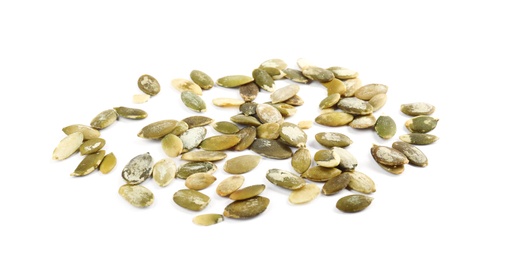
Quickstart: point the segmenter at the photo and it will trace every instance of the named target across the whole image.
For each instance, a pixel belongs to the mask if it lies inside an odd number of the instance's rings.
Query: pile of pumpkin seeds
[[[265,174],[267,181],[277,187],[291,191],[287,201],[293,204],[304,204],[316,199],[319,195],[332,196],[346,189],[357,193],[337,198],[335,206],[337,210],[349,213],[362,211],[372,203],[376,185],[371,177],[357,169],[359,161],[346,148],[354,143],[350,137],[337,131],[318,132],[313,138],[324,148],[312,153],[307,145],[309,139],[305,131],[315,123],[328,127],[350,127],[360,129],[370,129],[380,137],[387,140],[396,136],[397,127],[392,117],[383,114],[377,118],[374,113],[382,108],[387,100],[388,85],[374,83],[363,85],[356,71],[337,66],[322,68],[305,59],[296,60],[298,68],[289,68],[286,62],[280,59],[271,59],[263,62],[247,75],[225,75],[214,80],[207,74],[199,70],[192,70],[188,78],[174,78],[170,84],[181,93],[181,102],[191,111],[198,114],[184,118],[170,118],[149,123],[140,129],[136,137],[160,142],[160,148],[167,157],[155,161],[149,152],[141,153],[127,161],[120,172],[125,184],[118,188],[118,194],[133,206],[141,208],[149,207],[155,200],[154,194],[142,184],[152,178],[161,188],[172,184],[174,179],[184,179],[184,186],[173,194],[173,203],[190,211],[200,212],[210,204],[209,187],[216,183],[216,195],[230,199],[229,203],[221,213],[196,214],[192,221],[199,225],[212,225],[223,221],[227,218],[245,219],[254,217],[264,212],[269,205],[270,199],[262,195],[267,185],[260,183],[244,187],[245,173],[254,171],[264,158],[275,160],[290,160],[292,168],[270,168]],[[84,157],[71,175],[76,177],[88,175],[96,169],[105,174],[111,172],[118,162],[113,152],[106,154],[104,148],[106,141],[100,137],[100,130],[105,129],[121,118],[132,120],[146,119],[148,113],[140,109],[120,106],[102,111],[87,124],[68,125],[61,130],[66,134],[53,151],[53,160],[63,160],[78,152]],[[416,146],[431,144],[438,140],[437,136],[428,133],[436,127],[438,119],[431,116],[436,108],[428,103],[418,102],[401,104],[401,112],[410,117],[404,124],[409,133],[398,136],[400,141],[394,141],[390,147],[373,144],[370,151],[373,158],[382,169],[394,174],[402,174],[406,164],[425,168],[428,164],[427,156]],[[298,95],[299,89],[313,82],[317,82],[328,91],[319,104],[320,114],[313,120],[307,120],[296,123],[290,122],[290,118],[305,101]],[[212,99],[212,105],[219,107],[237,107],[237,113],[230,116],[230,121],[217,121],[203,114],[207,109],[203,90],[209,90],[214,87],[233,88],[238,90],[240,99],[217,97]],[[137,84],[142,93],[133,95],[133,103],[144,103],[161,91],[160,83],[152,75],[144,74],[139,77]],[[216,161],[225,161],[222,167],[229,177],[219,180],[213,175],[218,169]],[[261,91],[268,92],[270,99],[261,101],[256,98]],[[229,157],[233,152],[251,150],[252,154]],[[220,134],[209,136],[207,127],[211,127]],[[275,85],[282,80],[292,82],[284,86]],[[177,166],[176,158],[186,162]]]

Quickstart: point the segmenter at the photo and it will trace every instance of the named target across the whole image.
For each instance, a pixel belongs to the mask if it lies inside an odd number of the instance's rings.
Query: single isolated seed
[[[348,195],[343,197],[338,200],[336,204],[336,208],[343,212],[349,213],[353,213],[361,211],[365,209],[370,205],[373,200],[373,198],[365,195],[359,194],[355,194],[351,195]]]
[[[160,91],[160,84],[153,76],[146,74],[140,76],[137,82],[139,89],[143,92],[148,95],[153,96],[157,95]]]
[[[125,184],[120,187],[118,193],[129,203],[134,206],[140,208],[144,208],[149,206],[153,204],[154,200],[154,194],[147,188],[141,185],[135,185]]]

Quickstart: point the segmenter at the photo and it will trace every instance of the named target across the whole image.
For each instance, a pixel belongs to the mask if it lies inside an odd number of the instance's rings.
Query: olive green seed
[[[181,120],[188,124],[188,128],[190,129],[196,127],[205,126],[209,125],[215,121],[211,118],[204,116],[196,115],[198,116],[190,116],[183,119]]]
[[[259,125],[256,130],[257,134],[256,135],[257,138],[276,140],[275,139],[279,138],[281,125],[277,123],[265,123],[260,125]]]
[[[233,200],[244,200],[252,198],[260,194],[264,191],[266,186],[263,184],[257,184],[249,186],[237,190],[230,194],[229,198]]]
[[[284,77],[294,82],[299,83],[305,84],[309,84],[313,81],[312,80],[304,75],[301,70],[300,70],[288,68],[282,70],[285,74],[285,76]]]
[[[330,112],[322,114],[321,114],[315,118],[315,122],[321,125],[333,127],[344,126],[349,124],[354,118],[355,117],[351,114],[343,112],[333,111],[334,112]]]
[[[334,93],[329,95],[320,102],[319,107],[321,109],[331,108],[335,106],[337,104],[341,97],[339,93]]]
[[[104,129],[111,125],[116,121],[118,120],[118,113],[113,109],[108,109],[101,112],[94,117],[90,123],[90,126],[95,129],[100,130]]]
[[[298,93],[300,89],[299,85],[295,84],[289,84],[289,85],[279,88],[273,91],[270,95],[271,102],[274,104],[278,103],[283,102],[294,96]]]
[[[431,134],[423,133],[410,133],[408,134],[400,135],[399,138],[402,141],[406,142],[410,144],[419,145],[426,145],[431,144],[435,142],[439,139],[437,136]]]
[[[267,158],[284,160],[292,157],[292,151],[290,147],[276,140],[264,139],[258,138],[253,141],[250,147],[251,150],[258,154]]]
[[[372,105],[367,102],[369,101],[362,100],[356,97],[342,97],[338,102],[336,107],[340,109],[347,113],[354,115],[367,115],[373,113],[373,109]]]
[[[291,165],[296,172],[300,174],[302,174],[307,171],[310,167],[312,162],[312,158],[310,150],[304,147],[301,147],[296,150],[291,159]]]
[[[104,174],[107,174],[112,171],[112,169],[116,166],[117,162],[117,159],[113,152],[106,154],[99,166],[99,171]]]
[[[322,187],[322,193],[325,195],[331,195],[335,194],[344,189],[348,186],[349,183],[351,178],[349,174],[341,174],[331,178],[327,181],[326,181]]]
[[[83,135],[83,140],[87,140],[100,137],[100,131],[89,126],[81,124],[73,124],[62,128],[62,131],[67,135],[69,135],[76,132],[81,132]]]
[[[300,176],[290,172],[284,170],[273,168],[274,169],[269,169],[267,173],[266,172],[266,177],[269,181],[277,186],[290,190],[294,190],[302,188],[306,183],[306,181],[301,177]]]
[[[196,161],[203,162],[207,161],[211,162],[218,161],[222,160],[227,157],[226,153],[222,151],[213,151],[201,150],[197,150],[195,151],[190,151],[185,153],[180,156],[180,159],[188,161]]]
[[[173,201],[178,205],[183,208],[193,211],[200,211],[204,209],[208,205],[210,201],[210,197],[203,193],[199,191],[188,189],[181,189],[174,193],[173,197]]]
[[[342,80],[335,78],[328,82],[324,82],[320,83],[327,89],[327,95],[338,94],[343,95],[345,94],[347,89],[345,84]]]
[[[212,162],[208,161],[190,161],[179,166],[176,172],[176,177],[180,179],[185,179],[194,174],[199,173],[203,173],[212,174],[216,172],[218,168],[216,164]]]
[[[252,116],[256,114],[256,108],[258,104],[255,102],[245,102],[244,104],[240,105],[239,109],[243,115],[248,116]]]
[[[153,96],[157,95],[160,91],[161,90],[159,82],[152,76],[147,74],[145,74],[140,76],[137,82],[139,89],[143,92],[148,95]]]
[[[233,134],[223,134],[225,135],[221,135],[211,136],[206,138],[200,143],[199,147],[204,150],[211,151],[222,151],[231,148],[239,143],[241,139],[241,137],[237,135]]]
[[[214,82],[212,78],[207,74],[202,71],[198,70],[192,70],[190,74],[190,77],[192,81],[201,87],[201,89],[205,90],[209,90],[210,89],[214,86]]]
[[[152,170],[153,159],[149,152],[142,154],[140,154],[131,159],[124,167],[122,171],[122,178],[129,184],[135,185],[143,182],[151,176]]]
[[[260,87],[260,88],[269,92],[273,92],[276,88],[274,80],[268,72],[262,69],[254,69],[252,72],[252,76],[254,79],[255,84]]]
[[[373,144],[370,150],[371,153],[376,162],[380,163],[381,164],[392,166],[396,166],[404,164],[407,164],[409,161],[407,157],[401,152],[393,148],[386,146],[379,145]]]
[[[205,112],[206,110],[206,104],[204,100],[201,97],[194,93],[190,91],[183,91],[180,96],[182,101],[185,106],[196,112]]]
[[[386,94],[388,90],[388,86],[381,84],[371,83],[373,84],[368,84],[363,86],[359,88],[355,91],[354,96],[362,100],[368,101],[373,97],[378,94]]]
[[[393,148],[400,151],[408,158],[409,162],[409,164],[417,166],[424,167],[428,165],[428,160],[426,156],[420,149],[415,146],[405,142],[401,141],[396,141],[392,143],[392,148]]]
[[[121,106],[119,107],[114,107],[115,111],[117,112],[120,117],[128,119],[138,120],[146,118],[148,116],[147,112],[141,109],[135,108],[133,108]]]
[[[340,158],[338,154],[333,150],[329,150],[325,149],[327,150],[318,150],[314,155],[314,160],[316,164],[320,166],[329,168],[333,168],[338,166],[340,162]]]
[[[160,120],[149,124],[145,126],[138,132],[137,136],[141,138],[150,139],[160,139],[172,132],[177,125],[178,121],[176,120],[169,119],[167,120]]]
[[[249,148],[256,138],[256,128],[253,126],[248,126],[243,128],[236,134],[241,138],[241,139],[238,144],[231,148],[231,150],[238,151],[242,151]]]
[[[320,132],[315,135],[315,137],[316,141],[323,146],[331,148],[332,147],[346,147],[352,144],[354,142],[346,135],[341,133],[335,132]]]
[[[384,139],[389,139],[393,137],[396,133],[396,124],[394,120],[389,116],[385,115],[380,115],[377,119],[375,123],[374,128],[379,137],[383,138]]]
[[[69,175],[74,176],[78,177],[85,176],[97,169],[105,156],[105,151],[103,150],[98,151],[98,152],[86,155],[78,165],[75,169],[73,173]]]
[[[365,209],[370,205],[373,200],[373,198],[365,195],[359,194],[355,194],[351,195],[348,195],[343,197],[338,200],[336,204],[336,208],[343,212],[349,213],[353,213],[361,211]]]
[[[435,118],[431,116],[421,115],[413,117],[405,122],[405,125],[408,130],[413,133],[426,133],[432,131],[436,127],[439,120],[438,118]]]
[[[97,152],[98,151],[104,147],[106,142],[105,139],[101,138],[94,138],[83,142],[79,148],[80,153],[81,155],[85,155]]]
[[[268,198],[261,196],[257,196],[249,199],[234,201],[226,206],[223,213],[225,217],[237,219],[246,219],[254,217],[259,215],[264,212],[267,208],[270,202]]]
[[[227,121],[218,121],[220,122],[215,122],[210,125],[218,132],[224,134],[236,134],[240,129],[238,125],[234,123]]]
[[[341,170],[337,168],[331,168],[319,166],[315,166],[311,167],[300,176],[304,178],[315,182],[325,182],[329,180],[329,179],[338,175],[341,174]]]
[[[254,78],[244,75],[231,75],[229,76],[225,76],[218,79],[217,78],[216,84],[219,86],[230,88],[234,88],[254,81]]]
[[[241,174],[249,172],[253,170],[259,164],[261,160],[261,156],[257,155],[252,155],[246,154],[248,155],[240,155],[236,157],[229,159],[224,163],[223,168],[224,171],[231,174]]]
[[[344,172],[341,174],[347,174],[350,176],[350,180],[348,184],[347,188],[358,192],[366,194],[370,194],[376,191],[376,187],[374,181],[367,175],[362,172],[360,172],[356,170],[357,171]]]

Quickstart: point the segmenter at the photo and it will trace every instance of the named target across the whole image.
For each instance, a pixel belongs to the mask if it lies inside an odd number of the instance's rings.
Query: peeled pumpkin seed
[[[196,112],[205,112],[206,110],[206,104],[204,100],[201,97],[194,93],[190,91],[183,91],[180,96],[182,101],[185,106]]]
[[[223,160],[227,155],[225,152],[221,151],[216,151],[196,150],[198,151],[193,151],[187,152],[181,155],[180,159],[190,161],[207,161],[211,162]]]
[[[211,124],[214,129],[219,132],[223,134],[236,134],[240,130],[239,126],[231,122],[227,121],[218,121],[220,122],[215,122]]]
[[[277,139],[280,135],[280,128],[281,128],[280,124],[276,123],[265,123],[260,125],[259,125],[256,130],[257,134],[256,135],[257,138],[267,139],[271,139],[273,140]]]
[[[262,213],[266,210],[268,206],[270,201],[267,197],[257,196],[252,198],[244,200],[235,201],[227,205],[224,210],[223,214],[225,217],[237,219],[244,219],[251,218],[257,216]]]
[[[235,123],[250,126],[258,126],[262,124],[256,117],[252,116],[247,116],[242,114],[238,114],[230,117],[230,120]]]
[[[315,67],[314,63],[309,60],[305,58],[298,58],[296,62],[298,66],[301,70],[305,69],[309,67]]]
[[[89,126],[81,124],[74,124],[65,127],[61,130],[67,135],[69,135],[76,132],[81,132],[83,135],[83,140],[87,140],[100,137],[100,131]]]
[[[265,61],[261,63],[259,67],[262,68],[267,68],[265,67],[272,68],[276,68],[280,70],[286,69],[287,67],[287,63],[281,59],[277,58],[273,58],[275,59],[270,59]]]
[[[312,82],[312,80],[303,75],[302,71],[300,70],[299,70],[288,68],[282,70],[285,74],[285,76],[284,77],[297,83],[308,84]]]
[[[284,101],[285,104],[293,106],[300,106],[304,104],[304,100],[299,96],[297,94]]]
[[[216,180],[217,179],[214,175],[207,173],[196,173],[189,176],[185,179],[185,186],[190,189],[195,190],[201,190],[206,188],[213,184]]]
[[[410,144],[419,145],[426,145],[431,144],[435,142],[439,139],[437,136],[431,134],[423,133],[412,133],[408,134],[400,135],[399,138],[402,141],[406,142]]]
[[[174,179],[176,175],[177,167],[176,163],[171,159],[169,158],[165,158],[156,162],[153,166],[152,173],[152,177],[157,184],[161,187],[165,187],[169,185]]]
[[[316,141],[323,146],[331,148],[332,147],[346,147],[353,143],[353,141],[346,135],[341,133],[335,132],[320,132],[315,135],[315,137]]]
[[[400,165],[393,166],[389,165],[385,165],[380,163],[377,163],[380,167],[389,172],[393,174],[399,175],[400,174],[404,172],[404,168],[405,170],[404,164]]]
[[[146,74],[140,76],[137,82],[139,89],[143,92],[148,95],[153,96],[157,95],[160,91],[160,84],[153,76]]]
[[[244,104],[240,105],[239,109],[243,115],[247,116],[251,116],[256,114],[256,106],[259,105],[255,102],[245,102]]]
[[[354,78],[356,79],[352,79],[344,80],[343,83],[345,84],[346,90],[344,94],[345,97],[350,97],[354,96],[355,92],[361,87],[362,87],[362,81],[358,78]]]
[[[137,94],[133,95],[132,101],[137,104],[139,104],[147,102],[150,98],[151,96],[147,94],[141,93],[143,94]]]
[[[118,120],[118,116],[117,112],[113,109],[108,109],[101,112],[92,119],[90,123],[90,126],[95,129],[100,130],[104,129],[111,125],[116,121]]]
[[[256,107],[256,114],[258,118],[261,123],[282,123],[284,120],[280,112],[274,107],[268,104],[258,104]]]
[[[239,92],[242,99],[246,102],[251,102],[255,100],[259,92],[259,87],[253,82],[251,82],[240,86],[239,88]]]
[[[344,126],[348,124],[354,119],[353,115],[349,114],[349,113],[333,111],[328,113],[321,114],[315,118],[315,122],[321,125],[333,127]]]
[[[239,143],[233,147],[231,149],[235,151],[242,151],[249,148],[250,146],[254,141],[256,137],[256,128],[253,126],[249,126],[241,129],[237,134],[241,139]]]
[[[369,206],[373,200],[373,198],[362,194],[355,194],[351,195],[348,195],[343,197],[338,200],[335,207],[341,211],[348,213],[353,213],[358,212],[363,210]]]
[[[284,103],[277,103],[275,104],[267,103],[274,107],[279,111],[283,118],[289,117],[293,115],[297,112],[297,110],[294,106]]]
[[[104,147],[106,142],[103,138],[94,138],[83,142],[79,148],[80,152],[81,155],[85,155],[97,152],[98,151]]]
[[[283,79],[285,75],[285,73],[281,70],[277,68],[269,67],[258,67],[261,69],[266,71],[273,79],[274,80]]]
[[[390,147],[373,144],[370,150],[372,155],[376,162],[377,162],[384,165],[392,166],[396,166],[404,164],[407,164],[409,161],[407,157],[401,152],[395,149]]]
[[[305,77],[321,82],[328,82],[334,79],[334,74],[330,71],[319,67],[313,66],[309,66],[305,65],[304,64],[305,68],[302,68],[302,72]]]
[[[119,106],[121,107],[114,107],[114,109],[118,114],[118,116],[128,119],[135,119],[133,120],[143,119],[147,117],[148,116],[147,112],[141,109],[125,107],[123,106]]]
[[[219,86],[231,88],[238,87],[240,86],[254,81],[254,78],[244,75],[232,75],[228,76],[225,76],[218,79],[217,78],[216,84]]]
[[[192,220],[193,223],[197,225],[204,226],[208,226],[216,224],[221,222],[224,221],[224,216],[220,214],[209,213],[207,214],[203,214],[195,216]]]
[[[333,66],[326,69],[329,70],[334,74],[335,78],[342,80],[357,78],[359,74],[359,73],[353,70],[342,67],[337,66]]]
[[[336,153],[337,153],[340,158],[340,162],[338,166],[337,166],[339,170],[346,171],[352,171],[355,169],[358,164],[358,162],[354,155],[347,150],[341,147],[332,147],[331,149]]]
[[[183,143],[181,139],[177,136],[173,134],[167,134],[166,136],[162,138],[161,143],[162,149],[167,156],[172,157],[176,157],[178,156],[182,153],[183,149]]]
[[[358,129],[365,129],[374,127],[376,122],[377,122],[377,118],[372,114],[368,115],[360,116],[354,118],[348,125],[353,128]]]
[[[117,159],[113,152],[106,154],[99,166],[99,171],[104,174],[106,174],[110,172],[116,165],[117,163]]]
[[[273,159],[286,159],[292,157],[292,150],[287,146],[276,140],[264,139],[256,138],[250,147],[251,150],[262,156]]]
[[[184,132],[179,137],[182,143],[182,152],[187,152],[199,146],[199,145],[204,139],[206,135],[207,131],[205,127],[195,127],[190,129],[189,129]]]
[[[435,106],[432,105],[428,103],[422,102],[416,102],[412,103],[408,103],[402,104],[400,108],[401,112],[405,114],[410,116],[429,115],[433,114],[435,110]]]
[[[204,209],[208,205],[210,201],[210,197],[198,191],[189,189],[181,189],[174,193],[173,197],[173,201],[178,205],[183,208],[194,211],[200,211]]]
[[[304,178],[315,182],[325,182],[329,180],[329,179],[338,175],[341,174],[341,170],[340,170],[336,168],[330,168],[319,166],[314,166],[312,167],[311,167],[300,176]]]
[[[154,200],[154,194],[147,188],[141,185],[135,185],[125,184],[120,187],[118,193],[129,203],[134,206],[140,208],[144,208],[149,206],[153,204]]]
[[[52,158],[54,160],[63,160],[69,157],[73,154],[79,149],[83,142],[83,133],[81,132],[75,132],[70,134],[69,134],[62,139],[61,140],[58,144],[53,151]]]
[[[313,125],[313,121],[309,120],[302,120],[304,121],[299,121],[297,125],[298,125],[299,128],[304,130],[306,129],[310,129]]]
[[[273,92],[275,89],[275,83],[273,79],[270,74],[266,71],[262,69],[254,69],[252,72],[252,76],[254,79],[255,84],[261,88],[269,92]]]
[[[408,130],[413,133],[426,133],[431,131],[436,127],[439,120],[438,118],[435,118],[431,116],[421,115],[420,116],[416,116],[410,119],[405,122],[405,125]]]
[[[207,74],[202,71],[198,70],[192,70],[190,73],[190,77],[192,81],[201,87],[201,89],[205,90],[209,90],[210,89],[214,86],[214,82],[212,78]]]
[[[410,144],[402,141],[396,141],[392,143],[392,148],[402,152],[407,158],[409,160],[409,164],[417,166],[424,167],[428,165],[428,160],[425,154],[418,148],[413,145]]]
[[[331,178],[327,181],[325,183],[322,188],[322,193],[325,195],[331,195],[335,194],[344,189],[348,186],[349,183],[351,178],[349,174],[348,174],[342,173],[344,174],[341,174]]]
[[[216,172],[218,168],[217,165],[212,162],[206,161],[196,161],[194,162],[189,162],[182,165],[177,169],[176,173],[176,177],[181,179],[185,179],[194,174],[201,173],[203,173],[212,174]]]
[[[396,124],[395,122],[390,116],[386,115],[382,115],[377,118],[377,119],[375,123],[374,128],[379,137],[383,138],[384,139],[389,139],[393,137],[396,133]]]
[[[383,93],[381,93],[372,97],[368,102],[373,108],[373,112],[375,112],[382,108],[386,103],[387,101],[387,94]]]
[[[328,82],[324,82],[320,83],[327,89],[327,95],[337,94],[344,95],[346,92],[346,85],[339,79],[335,78]]]
[[[256,155],[242,155],[235,157],[228,160],[224,163],[223,168],[224,171],[231,174],[242,174],[250,171],[254,169],[260,163],[261,157],[262,156]]]
[[[343,174],[347,174],[350,176],[350,180],[348,184],[347,188],[352,190],[366,194],[370,194],[376,191],[376,189],[374,181],[367,175],[363,173],[356,170],[357,171],[345,172],[341,173]]]
[[[321,191],[319,186],[313,183],[308,183],[299,189],[295,190],[292,191],[289,196],[289,202],[293,204],[302,204],[307,203],[313,200],[319,195]]]
[[[262,193],[265,189],[265,185],[263,184],[257,184],[249,186],[237,190],[230,194],[229,198],[233,200],[244,200],[252,198]]]
[[[310,150],[304,147],[301,147],[296,150],[291,159],[291,165],[293,168],[297,173],[302,174],[307,171],[310,167],[311,166],[312,158]]]
[[[288,171],[283,170],[279,169],[269,169],[266,175],[266,177],[269,181],[277,186],[287,189],[292,190],[294,190],[302,188],[306,183],[306,181],[301,177]]]
[[[142,154],[138,155],[131,159],[125,166],[122,171],[122,178],[129,184],[139,184],[143,182],[150,177],[152,170],[152,165],[153,159],[149,152]]]
[[[286,143],[291,146],[296,147],[305,147],[306,145],[307,140],[307,136],[305,132],[295,124],[288,122],[284,122],[281,124],[280,133],[280,138]]]
[[[222,181],[217,185],[216,192],[218,195],[224,197],[229,195],[237,190],[243,185],[245,178],[243,175],[235,175],[228,177]]]
[[[245,102],[243,99],[229,98],[214,98],[213,100],[212,98],[212,102],[215,106],[222,107],[238,107],[244,103]]]
[[[190,129],[195,127],[206,126],[214,122],[215,121],[211,118],[204,116],[190,116],[183,119],[181,120],[188,124],[188,128]]]
[[[177,90],[180,92],[188,91],[200,96],[202,95],[202,88],[191,80],[180,78],[176,78],[171,81],[171,85]]]
[[[331,108],[335,106],[338,102],[340,99],[340,94],[338,93],[334,93],[329,95],[320,102],[319,107],[321,109]]]
[[[373,113],[373,109],[372,105],[367,102],[369,101],[365,101],[355,97],[344,97],[339,100],[337,104],[337,107],[347,113],[354,115],[367,115]]]
[[[362,100],[368,101],[369,100],[373,97],[378,94],[383,94],[387,93],[389,87],[383,84],[378,84],[374,83],[376,84],[368,84],[363,86],[359,88],[355,91],[354,96]]]
[[[99,166],[103,159],[105,155],[105,150],[101,150],[95,153],[86,155],[83,159],[75,169],[73,173],[69,174],[72,176],[81,177],[89,174],[99,167]]]
[[[162,138],[173,131],[179,121],[175,120],[167,119],[169,120],[162,120],[151,123],[145,126],[138,132],[137,136],[141,138],[150,139],[160,139]]]
[[[333,150],[318,150],[314,155],[314,160],[317,165],[324,167],[331,168],[336,167],[338,166],[340,162],[340,158],[338,154]]]
[[[299,85],[295,84],[289,84],[289,85],[279,88],[273,91],[270,95],[271,102],[274,104],[286,101],[287,100],[292,97],[298,93],[300,89]]]
[[[225,135],[221,135],[211,136],[206,138],[200,143],[199,147],[204,150],[211,151],[222,151],[231,148],[239,143],[241,139],[241,137],[237,135],[231,134],[223,134]]]
[[[188,124],[184,121],[178,121],[175,127],[170,133],[175,135],[178,136],[179,136],[185,132],[189,129]]]

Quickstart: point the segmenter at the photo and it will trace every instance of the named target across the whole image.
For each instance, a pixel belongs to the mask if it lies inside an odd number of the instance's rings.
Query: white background
[[[504,103],[506,65],[505,15],[499,1],[313,1],[219,1],[1,1],[0,6],[0,65],[2,97],[2,171],[0,227],[1,259],[51,258],[56,259],[165,259],[179,257],[195,259],[252,259],[278,257],[356,259],[505,259],[505,181],[505,156]],[[334,208],[337,199],[352,192],[346,190],[332,196],[322,195],[306,205],[291,205],[287,199],[289,193],[264,179],[268,168],[290,169],[290,160],[263,159],[255,170],[245,174],[245,185],[264,183],[267,187],[263,194],[272,201],[264,213],[250,220],[227,220],[206,228],[192,224],[192,218],[201,213],[220,213],[230,201],[215,194],[216,185],[227,176],[218,161],[217,181],[203,192],[211,197],[211,204],[199,214],[178,207],[171,199],[174,192],[184,187],[184,182],[177,178],[168,187],[159,188],[152,179],[143,184],[155,193],[155,203],[147,209],[134,208],[116,193],[122,184],[121,169],[135,155],[149,151],[156,161],[165,157],[158,142],[140,139],[135,135],[146,124],[163,119],[180,119],[195,114],[182,105],[178,93],[169,83],[176,78],[188,78],[191,70],[200,69],[214,78],[235,74],[248,74],[262,62],[274,58],[284,59],[291,68],[297,68],[296,59],[305,58],[322,67],[341,66],[358,71],[363,83],[381,83],[389,86],[387,105],[374,115],[387,114],[394,118],[399,132],[390,140],[380,140],[372,130],[361,131],[348,128],[326,128],[315,124],[308,132],[311,153],[323,148],[313,139],[316,132],[337,131],[348,135],[355,142],[348,148],[360,161],[357,169],[370,176],[378,186],[371,206],[361,213],[345,214]],[[75,155],[64,161],[51,161],[51,153],[64,135],[61,129],[70,124],[88,124],[97,113],[115,106],[139,107],[150,114],[142,121],[120,120],[102,132],[106,152],[114,152],[118,159],[117,167],[108,175],[95,172],[81,179],[69,176],[82,157]],[[419,148],[430,158],[426,168],[407,166],[403,174],[396,176],[383,171],[372,159],[369,150],[373,143],[389,145],[407,130],[402,126],[408,118],[399,111],[400,104],[418,101],[433,103],[437,109],[433,115],[441,120],[433,133],[441,138],[436,143]],[[318,103],[327,95],[323,87],[315,83],[301,86],[300,94],[306,102],[288,121],[313,120],[319,112]],[[239,98],[237,90],[215,87],[203,94],[209,107],[204,114],[221,122],[238,112],[236,108],[216,108],[210,101],[217,96]],[[138,77],[145,73],[155,76],[163,87],[160,94],[143,104],[134,104],[131,97],[140,92],[136,84]],[[270,94],[261,92],[256,101],[267,102]],[[277,88],[291,82],[278,80]],[[219,134],[209,127],[207,136]],[[228,159],[241,154],[228,153]]]

